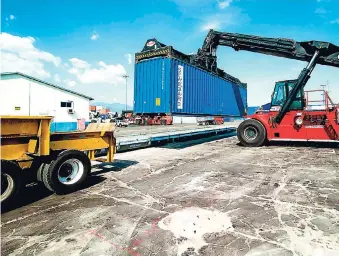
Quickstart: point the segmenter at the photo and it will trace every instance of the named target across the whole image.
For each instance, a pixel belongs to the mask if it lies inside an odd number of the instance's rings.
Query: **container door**
[[[170,70],[169,61],[167,58],[156,58],[149,60],[143,61],[136,64],[135,75],[135,95],[134,112],[147,114],[168,113],[169,111],[169,68]]]

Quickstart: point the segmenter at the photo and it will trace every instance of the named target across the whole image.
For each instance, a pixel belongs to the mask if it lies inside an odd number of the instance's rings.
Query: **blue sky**
[[[133,104],[134,53],[141,50],[146,40],[154,37],[168,45],[173,45],[176,49],[185,53],[194,53],[201,46],[209,28],[221,31],[234,32],[264,36],[289,38],[297,40],[316,40],[329,41],[339,46],[339,1],[335,0],[187,0],[153,0],[143,1],[87,0],[79,1],[29,0],[2,0],[1,21],[2,71],[20,71],[88,95],[94,97],[96,101],[115,102],[125,103],[125,84],[121,76],[125,73],[131,76],[128,81],[128,103]],[[249,105],[259,105],[269,102],[275,81],[296,78],[306,63],[247,52],[236,52],[232,49],[219,47],[218,52],[218,63],[220,68],[248,83],[248,97]],[[307,89],[316,89],[329,81],[331,97],[339,103],[339,72],[337,68],[317,66],[309,83]]]

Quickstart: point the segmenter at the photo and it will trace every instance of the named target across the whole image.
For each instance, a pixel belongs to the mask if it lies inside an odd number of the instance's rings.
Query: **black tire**
[[[42,179],[45,186],[50,190],[57,194],[63,194],[71,192],[79,188],[79,187],[89,175],[91,170],[91,163],[87,155],[81,151],[75,150],[67,150],[62,152],[57,156],[56,160],[54,160],[43,169],[43,174]]]
[[[37,181],[42,182],[43,182],[43,176],[44,170],[48,169],[49,165],[50,164],[45,163],[41,163],[37,171]]]
[[[55,190],[53,190],[48,182],[47,177],[45,174],[47,174],[49,169],[50,165],[49,163],[46,163],[42,164],[39,168],[37,176],[38,181],[42,182],[48,190],[55,192],[53,191]],[[41,174],[38,173],[41,172]]]
[[[21,174],[20,174],[22,171],[20,167],[14,162],[5,160],[1,160],[1,204],[8,203],[15,198],[15,197],[18,193],[21,187],[22,183]]]
[[[261,146],[265,143],[266,139],[266,130],[264,126],[261,122],[258,121],[253,119],[249,119],[242,122],[239,126],[237,130],[237,136],[242,145],[246,146],[247,147],[257,147]]]

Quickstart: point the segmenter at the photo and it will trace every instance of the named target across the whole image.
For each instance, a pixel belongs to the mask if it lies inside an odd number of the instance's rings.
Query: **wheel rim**
[[[6,174],[1,174],[1,201],[5,200],[10,195],[13,190],[14,186],[14,181],[12,177],[5,173]]]
[[[258,136],[258,132],[259,133],[257,129],[253,126],[249,126],[245,128],[244,132],[244,136],[247,141],[251,141],[255,140]]]
[[[62,183],[66,185],[77,183],[81,178],[84,173],[84,166],[82,162],[80,160],[76,159],[69,159],[62,163],[58,171],[58,180]]]

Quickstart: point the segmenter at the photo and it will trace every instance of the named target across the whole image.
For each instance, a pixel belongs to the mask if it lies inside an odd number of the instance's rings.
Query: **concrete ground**
[[[82,190],[63,196],[52,195],[42,187],[37,186],[27,187],[15,209],[2,214],[1,243],[2,255],[318,255],[339,255],[339,150],[331,148],[299,147],[280,145],[258,148],[246,148],[239,146],[236,137],[211,140],[204,139],[193,142],[172,144],[159,148],[151,148],[117,154],[114,164],[96,164],[86,185]]]

